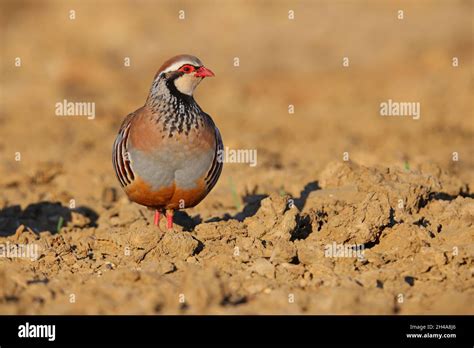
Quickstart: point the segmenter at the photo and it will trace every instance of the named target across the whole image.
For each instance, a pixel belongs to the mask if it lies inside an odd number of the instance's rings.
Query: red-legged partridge
[[[223,148],[221,136],[211,117],[203,111],[193,98],[193,91],[204,78],[214,76],[213,72],[205,67],[198,58],[190,55],[180,55],[167,60],[158,71],[155,77],[145,105],[127,116],[121,126],[113,147],[113,165],[119,182],[130,199],[139,204],[155,209],[155,225],[159,224],[160,212],[166,210],[168,228],[172,228],[174,210],[194,207],[209,193],[216,183],[222,171],[222,162],[218,154]]]

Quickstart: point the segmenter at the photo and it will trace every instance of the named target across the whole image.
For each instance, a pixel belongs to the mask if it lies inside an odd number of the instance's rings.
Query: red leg
[[[160,215],[160,211],[159,210],[155,210],[154,223],[154,225],[159,226]]]
[[[172,229],[173,227],[173,210],[170,209],[166,211],[167,219],[167,227],[168,229]]]

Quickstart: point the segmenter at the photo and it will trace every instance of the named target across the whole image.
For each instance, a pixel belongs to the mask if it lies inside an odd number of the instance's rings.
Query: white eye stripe
[[[171,71],[175,71],[179,69],[183,64],[182,62],[176,62],[174,63],[166,69],[162,71],[162,73],[166,73]]]

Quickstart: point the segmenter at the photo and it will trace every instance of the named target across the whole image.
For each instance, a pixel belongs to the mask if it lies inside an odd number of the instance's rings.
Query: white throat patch
[[[195,77],[193,72],[190,74],[183,74],[185,75],[179,77],[174,80],[174,83],[178,91],[184,94],[186,94],[192,96],[194,90],[201,81],[203,79],[200,77]]]

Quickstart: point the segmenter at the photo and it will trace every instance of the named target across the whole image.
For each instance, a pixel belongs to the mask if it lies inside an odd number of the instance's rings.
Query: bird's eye
[[[193,71],[194,71],[194,67],[190,65],[185,65],[178,70],[181,71],[185,73],[189,73]]]

